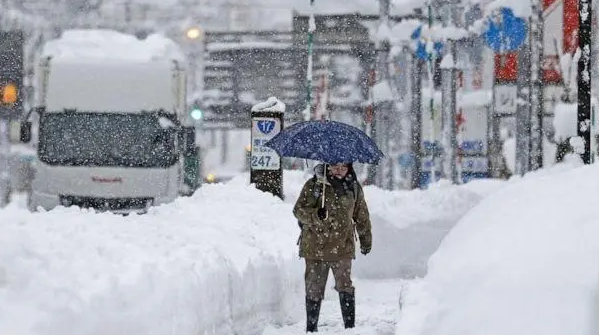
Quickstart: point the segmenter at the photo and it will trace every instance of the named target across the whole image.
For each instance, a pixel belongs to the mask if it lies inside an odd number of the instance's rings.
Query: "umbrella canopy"
[[[355,162],[371,164],[377,164],[384,155],[379,149],[374,141],[363,131],[353,126],[341,122],[326,120],[303,121],[284,129],[264,145],[275,150],[280,156],[301,158],[321,161],[327,163],[351,163]]]

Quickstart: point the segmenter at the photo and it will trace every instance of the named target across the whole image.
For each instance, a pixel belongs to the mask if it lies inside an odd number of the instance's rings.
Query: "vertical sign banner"
[[[253,170],[279,170],[281,166],[281,158],[274,150],[263,145],[267,142],[281,131],[281,124],[280,119],[267,117],[256,117],[252,119],[252,128],[251,135],[252,139],[250,164]]]

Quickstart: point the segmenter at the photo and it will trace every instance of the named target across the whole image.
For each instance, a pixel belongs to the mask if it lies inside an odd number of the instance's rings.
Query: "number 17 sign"
[[[251,159],[250,163],[253,170],[280,170],[281,162],[280,156],[272,149],[263,145],[280,132],[281,128],[281,124],[279,118],[259,117],[252,118],[252,125],[251,136],[252,140],[251,147]]]

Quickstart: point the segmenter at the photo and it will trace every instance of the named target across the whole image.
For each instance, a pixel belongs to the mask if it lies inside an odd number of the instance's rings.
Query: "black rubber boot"
[[[306,325],[306,332],[318,332],[318,322],[321,304],[321,301],[315,301],[311,300],[306,297],[306,314],[307,318]]]
[[[340,292],[339,294],[340,300],[341,310],[345,328],[355,328],[355,293]]]

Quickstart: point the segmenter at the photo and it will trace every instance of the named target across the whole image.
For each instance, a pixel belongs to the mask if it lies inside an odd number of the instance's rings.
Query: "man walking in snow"
[[[352,262],[355,257],[355,242],[359,237],[361,253],[365,255],[371,251],[372,237],[369,213],[362,189],[357,180],[352,164],[319,165],[315,169],[315,176],[305,183],[293,210],[294,215],[299,221],[302,230],[299,243],[300,247],[300,257],[305,258],[305,280],[307,324],[306,332],[316,332],[319,317],[321,302],[324,296],[329,270],[332,270],[335,282],[335,288],[339,293],[341,310],[345,328],[353,328],[355,324],[355,295],[351,277]]]

